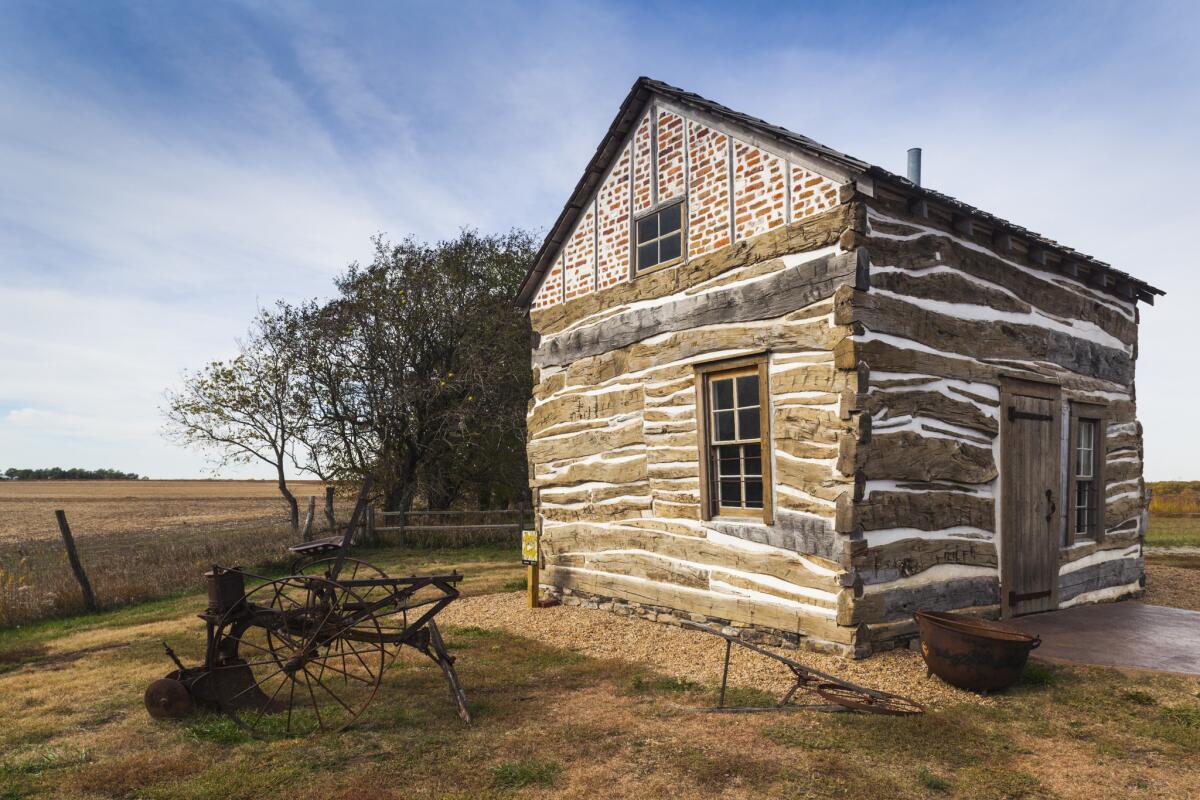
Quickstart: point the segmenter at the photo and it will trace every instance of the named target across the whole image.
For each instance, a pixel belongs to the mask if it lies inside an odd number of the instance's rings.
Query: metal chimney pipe
[[[910,181],[917,186],[921,186],[921,170],[922,152],[921,148],[910,148],[907,152],[907,176]]]

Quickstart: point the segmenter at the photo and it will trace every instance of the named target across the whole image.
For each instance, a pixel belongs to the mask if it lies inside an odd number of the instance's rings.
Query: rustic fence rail
[[[169,528],[93,535],[78,529],[68,539],[69,527],[59,536],[0,543],[0,628],[94,608],[112,608],[200,587],[200,574],[214,563],[284,568],[295,558],[285,548],[304,537],[278,516],[241,522],[173,526]],[[512,543],[515,560],[522,527],[531,522],[528,510],[408,511],[405,515],[370,508],[355,535],[355,544],[433,548]],[[345,528],[329,529],[315,503],[309,503],[311,517],[304,520],[312,538],[330,535]],[[346,525],[339,507],[337,525]]]
[[[369,518],[374,526],[368,537],[371,541],[415,547],[461,546],[471,544],[519,542],[521,530],[532,524],[532,513],[527,509],[482,510],[375,511]]]

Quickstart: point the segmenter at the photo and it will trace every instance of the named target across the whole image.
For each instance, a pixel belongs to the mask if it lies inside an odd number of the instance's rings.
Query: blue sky
[[[0,2],[0,466],[107,466],[162,477],[201,476],[206,460],[163,441],[158,407],[183,368],[228,355],[257,305],[328,294],[331,278],[350,261],[368,257],[372,233],[441,238],[468,224],[489,232],[551,224],[632,82],[642,73],[673,83],[900,172],[909,146],[925,148],[924,182],[1130,271],[1170,292],[1143,315],[1137,398],[1146,433],[1148,479],[1199,478],[1197,426],[1180,420],[1200,386],[1191,304],[1200,293],[1194,241],[1200,112],[1200,5],[1193,3],[460,3]]]

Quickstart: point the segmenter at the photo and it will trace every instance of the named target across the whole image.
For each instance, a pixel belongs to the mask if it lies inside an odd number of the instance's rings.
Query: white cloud
[[[925,183],[1095,255],[1169,290],[1164,302],[1143,311],[1139,390],[1150,478],[1193,477],[1198,433],[1175,425],[1179,400],[1200,393],[1197,360],[1179,346],[1189,341],[1200,274],[1187,260],[1197,205],[1189,188],[1199,176],[1192,139],[1200,111],[1192,6],[1164,4],[1148,9],[1116,4],[945,8],[936,14],[893,7],[868,13],[790,6],[752,15],[718,9],[648,10],[641,6],[467,4],[450,13],[440,7],[370,8],[256,2],[245,5],[178,8],[140,4],[120,10],[121,45],[108,25],[87,28],[85,16],[0,28],[0,176],[0,466],[108,466],[160,475],[193,475],[204,461],[161,440],[157,433],[160,394],[186,368],[229,353],[257,304],[324,294],[345,262],[369,256],[370,234],[447,236],[466,223],[489,229],[550,226],[636,74],[659,77],[885,166],[901,170],[907,146],[926,148]]]

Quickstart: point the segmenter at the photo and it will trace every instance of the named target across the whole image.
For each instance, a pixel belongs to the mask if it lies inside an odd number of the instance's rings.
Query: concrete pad
[[[1030,655],[1035,658],[1079,664],[1145,669],[1185,674],[1200,675],[1200,612],[1133,602],[1084,605],[1007,620],[1024,633],[1040,635],[1043,643]]]

